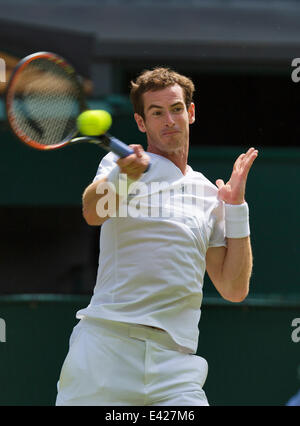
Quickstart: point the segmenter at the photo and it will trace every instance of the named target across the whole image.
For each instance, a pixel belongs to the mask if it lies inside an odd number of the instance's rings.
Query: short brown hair
[[[131,85],[130,98],[133,105],[134,112],[145,118],[144,113],[143,94],[148,91],[157,91],[176,84],[182,87],[184,93],[185,103],[187,108],[189,107],[193,99],[195,88],[194,84],[191,79],[176,72],[169,68],[157,67],[152,70],[145,70],[138,76],[135,82],[131,80]]]

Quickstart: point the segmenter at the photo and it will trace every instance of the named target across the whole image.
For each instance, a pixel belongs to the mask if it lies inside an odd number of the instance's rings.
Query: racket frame
[[[32,139],[21,130],[16,124],[16,120],[13,111],[13,103],[15,95],[15,86],[18,80],[18,76],[24,69],[24,68],[34,60],[43,58],[53,62],[60,67],[71,76],[77,87],[79,95],[79,107],[80,113],[88,109],[83,91],[81,78],[76,72],[74,68],[69,62],[59,55],[52,52],[42,51],[27,56],[21,60],[14,69],[11,75],[7,86],[6,95],[6,110],[9,124],[13,133],[26,145],[39,150],[46,151],[58,149],[70,144],[83,142],[87,142],[95,144],[107,151],[112,151],[121,157],[126,157],[134,152],[132,148],[107,133],[102,135],[92,137],[90,136],[79,136],[79,132],[76,126],[60,143],[45,145],[40,143]],[[147,169],[149,169],[150,163]]]
[[[6,93],[6,109],[8,122],[12,131],[21,141],[35,149],[44,150],[49,150],[61,148],[67,144],[79,133],[76,127],[60,142],[52,145],[44,145],[32,139],[21,130],[16,124],[16,119],[13,110],[13,103],[15,95],[15,87],[18,81],[18,76],[28,64],[35,60],[44,58],[53,62],[60,67],[71,76],[79,91],[79,105],[80,113],[88,109],[86,104],[80,77],[77,74],[72,65],[61,56],[51,52],[42,51],[27,56],[19,62],[13,71],[8,82]]]

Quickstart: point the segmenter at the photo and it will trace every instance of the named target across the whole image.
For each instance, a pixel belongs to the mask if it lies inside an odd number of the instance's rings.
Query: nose
[[[165,122],[166,126],[171,127],[175,124],[175,122],[173,118],[171,113],[170,112],[166,112],[165,118]]]

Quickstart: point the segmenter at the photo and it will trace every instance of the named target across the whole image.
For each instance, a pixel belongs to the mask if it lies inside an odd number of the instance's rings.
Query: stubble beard
[[[186,151],[186,146],[189,144],[185,140],[189,136],[184,137],[182,133],[178,133],[180,134],[175,134],[171,136],[169,141],[163,141],[164,136],[160,136],[158,143],[154,138],[148,137],[148,151],[156,153],[161,153],[165,155],[177,155]]]

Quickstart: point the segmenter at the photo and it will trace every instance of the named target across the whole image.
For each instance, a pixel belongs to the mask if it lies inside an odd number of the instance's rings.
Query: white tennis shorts
[[[202,388],[207,376],[208,367],[205,358],[192,354],[179,352],[180,348],[166,332],[150,328],[146,326],[103,320],[82,319],[74,328],[70,340],[70,348],[62,368],[58,386],[56,405],[60,405],[152,406],[159,405],[180,406],[207,406],[208,402],[205,393]]]

